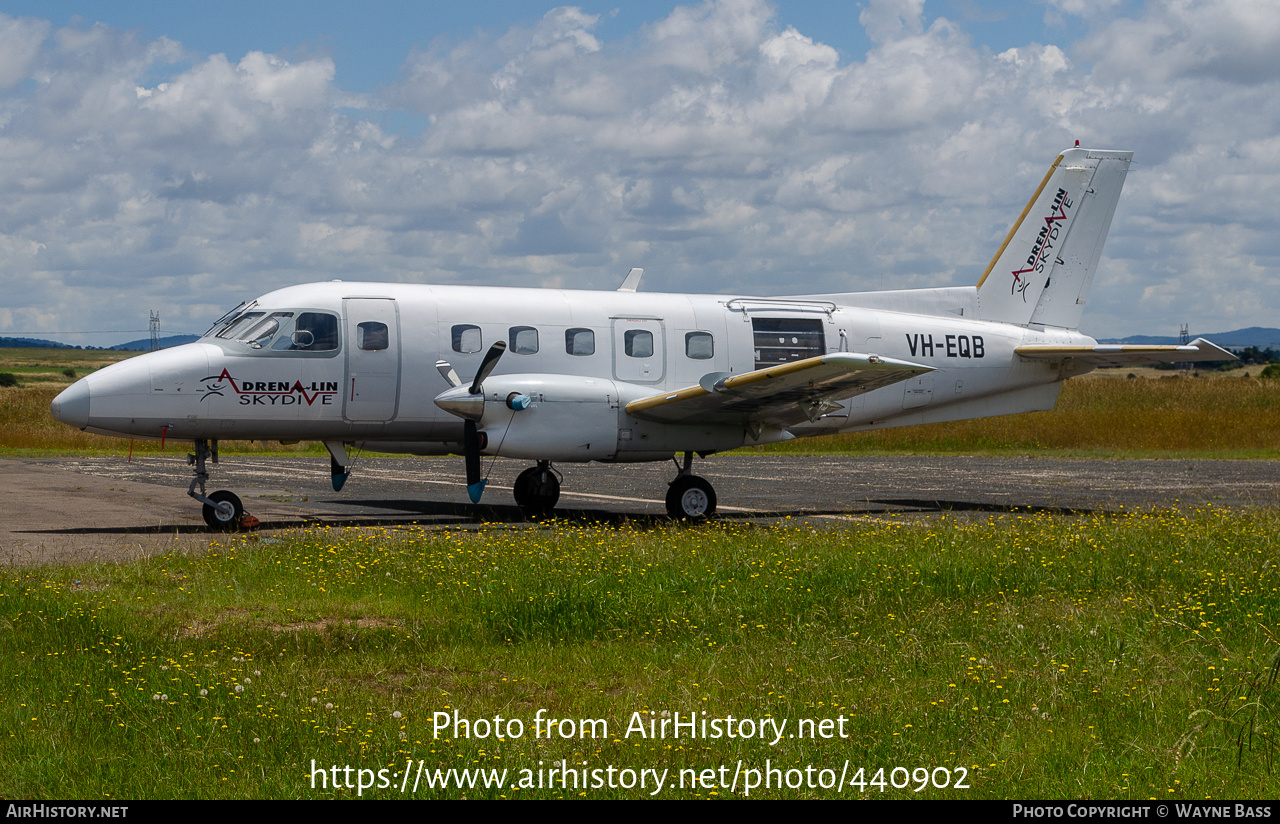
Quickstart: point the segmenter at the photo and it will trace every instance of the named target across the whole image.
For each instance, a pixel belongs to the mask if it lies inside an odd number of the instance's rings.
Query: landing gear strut
[[[715,513],[717,501],[713,487],[706,479],[692,474],[693,452],[685,452],[684,464],[676,478],[670,483],[665,502],[667,511],[670,517],[679,520],[700,521],[710,517]]]
[[[218,462],[217,441],[195,440],[195,452],[188,455],[188,464],[194,466],[195,477],[191,483],[187,494],[204,504],[202,514],[206,523],[211,529],[219,531],[231,531],[240,527],[246,516],[241,500],[232,492],[221,490],[205,496],[205,488],[210,476],[206,466],[206,461]],[[195,490],[199,487],[199,493]]]
[[[537,466],[529,468],[520,473],[514,484],[514,496],[517,504],[529,517],[544,517],[550,515],[558,501],[560,493],[560,480],[548,461],[539,461]]]

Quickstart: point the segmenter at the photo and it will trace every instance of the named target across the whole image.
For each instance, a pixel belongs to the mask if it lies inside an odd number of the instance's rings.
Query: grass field
[[[807,439],[758,448],[762,451],[810,454],[873,453],[982,454],[1001,455],[1034,453],[1061,456],[1280,458],[1280,381],[1253,378],[1262,367],[1228,373],[1207,373],[1201,377],[1179,377],[1153,370],[1103,370],[1066,382],[1054,411]],[[0,389],[0,455],[12,457],[43,456],[69,452],[85,454],[120,454],[130,449],[130,441],[84,433],[53,420],[47,409],[54,396],[72,381],[62,370],[73,369],[78,376],[127,356],[123,353],[70,350],[0,349],[0,371],[18,374],[21,386]],[[325,454],[322,445],[225,441],[219,450],[224,454]],[[136,452],[159,452],[160,442],[139,440],[131,445]]]
[[[0,798],[146,797],[293,798],[353,797],[362,768],[375,784],[363,797],[649,797],[656,774],[666,776],[657,797],[739,797],[771,767],[786,788],[754,786],[750,797],[1144,798],[1276,797],[1280,520],[1275,512],[1203,512],[1081,517],[1027,515],[966,524],[873,522],[840,530],[727,526],[610,529],[555,522],[535,529],[434,532],[339,531],[241,538],[199,557],[166,556],[130,564],[4,571],[0,582]],[[642,737],[632,723],[677,719],[690,713],[752,721],[756,734],[702,738]],[[428,789],[425,782],[448,770],[479,770],[504,786]],[[561,761],[586,774],[586,789],[547,784],[547,769]],[[505,736],[487,734],[500,715]],[[410,792],[399,792],[408,764]]]

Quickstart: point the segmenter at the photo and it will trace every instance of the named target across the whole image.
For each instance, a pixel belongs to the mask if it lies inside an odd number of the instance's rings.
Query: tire
[[[670,484],[666,499],[666,506],[669,516],[677,520],[700,521],[705,520],[714,514],[716,509],[716,496],[712,485],[702,477],[690,475],[682,475]]]
[[[552,513],[560,495],[560,483],[551,469],[535,466],[522,471],[515,481],[513,490],[516,503],[528,517],[545,517]]]
[[[217,507],[207,504],[203,505],[203,516],[206,523],[210,528],[216,531],[233,531],[239,528],[240,522],[244,515],[244,510],[240,499],[232,492],[221,490],[208,495],[209,499],[217,503]]]

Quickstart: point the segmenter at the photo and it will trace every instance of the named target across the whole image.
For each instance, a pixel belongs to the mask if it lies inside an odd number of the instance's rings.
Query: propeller
[[[482,384],[496,366],[497,362],[506,351],[507,345],[505,341],[498,341],[493,344],[484,357],[469,389],[471,395],[481,394],[482,390]]]
[[[490,375],[507,348],[506,342],[498,341],[491,346],[482,359],[480,366],[465,394],[456,391],[464,385],[448,361],[440,360],[436,363],[437,370],[452,387],[436,399],[437,405],[464,419],[464,451],[468,496],[474,504],[480,501],[487,481],[481,477],[480,451],[484,448],[483,436],[476,425],[483,413],[483,381]]]

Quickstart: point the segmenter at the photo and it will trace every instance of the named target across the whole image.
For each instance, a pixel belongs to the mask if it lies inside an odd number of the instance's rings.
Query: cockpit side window
[[[338,318],[334,315],[316,312],[301,312],[298,316],[295,328],[290,338],[291,344],[288,348],[289,351],[332,351],[338,349]]]
[[[277,335],[271,349],[277,352],[322,352],[335,351],[339,348],[338,319],[335,315],[318,312],[299,312],[291,331],[283,321],[284,331]],[[276,314],[290,317],[295,313],[289,312]]]

